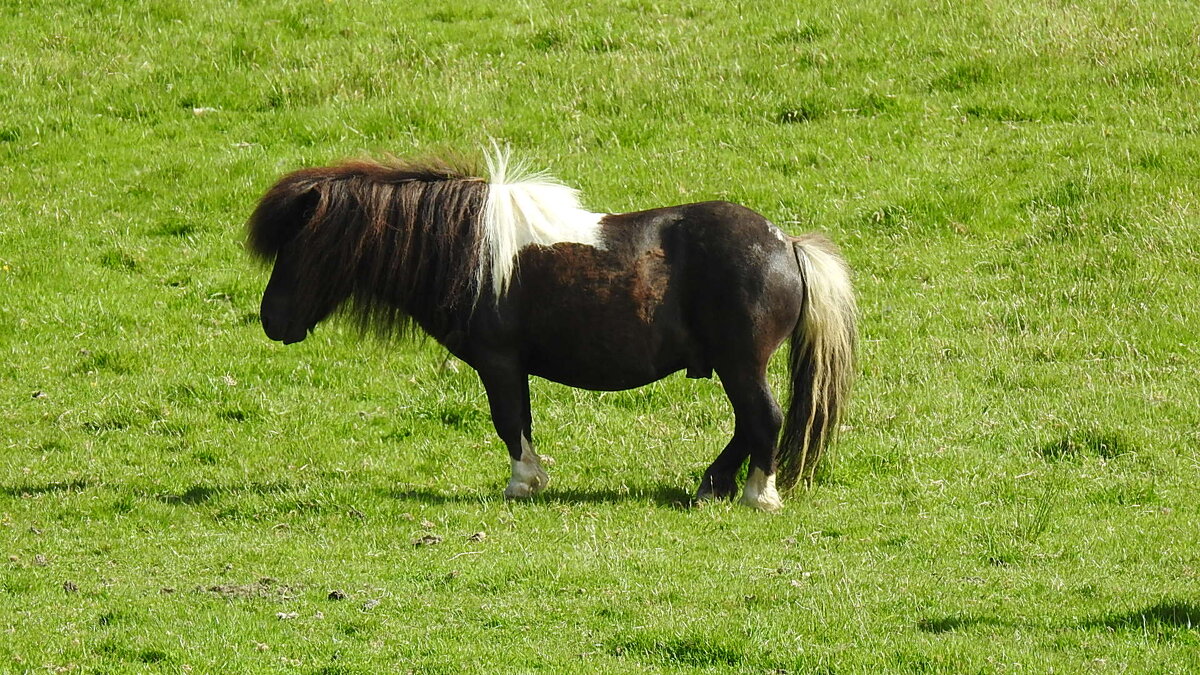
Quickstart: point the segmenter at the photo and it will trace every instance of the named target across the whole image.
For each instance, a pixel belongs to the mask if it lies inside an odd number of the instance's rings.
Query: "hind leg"
[[[737,493],[736,475],[750,454],[750,446],[746,441],[746,435],[735,430],[734,436],[714,462],[706,470],[695,498],[699,501],[722,499],[732,499]]]
[[[742,370],[731,373],[721,373],[722,383],[733,406],[735,417],[735,429],[734,438],[722,456],[736,446],[739,453],[750,456],[749,472],[741,500],[742,503],[766,511],[776,511],[782,508],[782,500],[775,486],[776,455],[778,434],[782,423],[782,413],[769,388],[763,367],[759,372]]]

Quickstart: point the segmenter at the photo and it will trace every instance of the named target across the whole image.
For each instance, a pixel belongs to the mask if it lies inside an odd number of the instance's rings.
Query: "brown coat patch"
[[[630,297],[638,318],[647,324],[653,320],[656,310],[662,303],[666,294],[670,275],[670,271],[667,265],[665,252],[659,247],[644,252],[635,262],[631,282]]]

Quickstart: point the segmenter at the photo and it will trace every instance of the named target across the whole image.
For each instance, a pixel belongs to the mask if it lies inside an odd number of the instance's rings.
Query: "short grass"
[[[7,672],[744,672],[1191,672],[1200,667],[1200,408],[1200,108],[1200,44],[1190,3],[862,1],[687,3],[671,0],[416,3],[143,1],[8,2],[0,4],[0,670]],[[794,232],[820,228],[841,243],[855,270],[862,311],[861,375],[854,406],[826,479],[775,517],[724,504],[689,509],[686,498],[732,428],[718,383],[674,378],[637,391],[599,394],[534,382],[536,440],[557,461],[550,490],[529,504],[500,499],[508,468],[473,372],[441,370],[443,353],[434,344],[376,344],[335,323],[288,349],[262,336],[255,310],[266,275],[241,250],[241,225],[260,192],[283,171],[352,156],[478,148],[492,137],[582,189],[589,207],[615,212],[719,197],[747,204]]]

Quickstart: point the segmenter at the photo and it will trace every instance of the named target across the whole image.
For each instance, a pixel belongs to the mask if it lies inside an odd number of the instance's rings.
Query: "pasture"
[[[1200,668],[1200,313],[1200,31],[1186,2],[890,1],[692,3],[640,0],[493,3],[136,1],[0,3],[0,672],[561,673],[1190,672]],[[474,371],[442,367],[444,351],[431,341],[379,343],[335,322],[290,348],[266,340],[256,314],[267,272],[243,251],[243,225],[261,192],[285,171],[355,157],[478,149],[493,137],[576,188],[593,211],[627,211],[716,198],[751,206],[792,234],[819,229],[839,243],[853,270],[860,310],[859,376],[844,429],[820,481],[771,515],[729,503],[688,506],[702,472],[728,439],[733,421],[718,382],[675,376],[636,391],[597,394],[533,380],[534,435],[540,452],[555,458],[549,489],[528,503],[501,498],[510,467]],[[771,369],[780,392],[786,358]]]

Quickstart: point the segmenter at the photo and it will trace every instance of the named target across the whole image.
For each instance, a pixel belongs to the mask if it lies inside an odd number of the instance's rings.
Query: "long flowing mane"
[[[303,169],[284,176],[264,196],[247,224],[247,248],[259,258],[271,262],[286,245],[300,275],[295,293],[316,304],[332,304],[349,297],[346,307],[362,327],[389,333],[412,328],[412,316],[439,317],[457,309],[470,309],[485,298],[497,299],[506,292],[516,272],[517,253],[527,246],[572,241],[600,247],[599,216],[581,208],[576,191],[541,173],[531,173],[511,164],[508,153],[499,149],[487,158],[488,179],[469,166],[437,159],[421,161],[353,161],[330,167]]]

